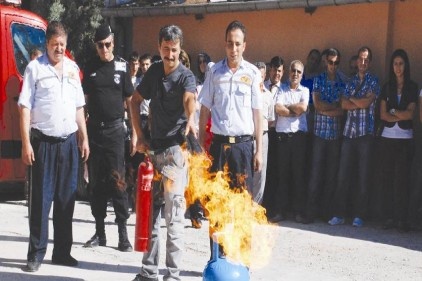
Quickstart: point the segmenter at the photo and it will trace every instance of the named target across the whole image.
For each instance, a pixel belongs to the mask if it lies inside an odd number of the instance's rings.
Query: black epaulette
[[[128,63],[126,60],[119,56],[114,57],[116,58],[116,61]]]

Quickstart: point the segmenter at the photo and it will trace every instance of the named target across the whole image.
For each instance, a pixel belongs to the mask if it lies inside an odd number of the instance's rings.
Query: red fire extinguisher
[[[146,156],[144,160],[140,164],[138,170],[138,176],[136,206],[136,214],[135,237],[135,251],[143,252],[147,252],[149,249],[149,242],[152,226],[152,188],[153,170],[153,166],[148,156]]]

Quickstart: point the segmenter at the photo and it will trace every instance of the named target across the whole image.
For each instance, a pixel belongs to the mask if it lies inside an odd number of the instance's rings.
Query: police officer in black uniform
[[[134,90],[131,81],[128,64],[127,62],[113,54],[114,44],[114,38],[110,25],[101,25],[97,30],[94,39],[98,56],[94,58],[87,64],[84,73],[83,89],[87,99],[88,109],[88,132],[92,154],[89,163],[89,183],[92,191],[91,198],[91,210],[96,222],[96,231],[93,237],[85,243],[85,247],[106,246],[106,239],[104,221],[106,214],[107,202],[111,197],[116,217],[115,221],[118,225],[119,238],[118,249],[124,252],[133,251],[127,236],[126,222],[129,217],[128,206],[128,195],[126,191],[125,174],[125,150],[124,102],[130,104],[131,96]]]

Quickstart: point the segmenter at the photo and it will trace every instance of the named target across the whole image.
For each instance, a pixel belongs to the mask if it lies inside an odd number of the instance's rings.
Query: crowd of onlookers
[[[268,92],[271,99],[266,101],[262,111],[264,124],[264,171],[254,174],[254,188],[250,191],[255,201],[265,207],[270,222],[276,222],[293,217],[296,222],[310,223],[317,219],[323,219],[332,225],[343,224],[348,217],[352,217],[352,226],[361,227],[367,218],[383,222],[383,228],[397,228],[401,231],[407,231],[413,227],[419,227],[421,207],[421,183],[418,161],[417,136],[420,123],[418,109],[418,86],[410,80],[410,63],[405,50],[396,50],[392,56],[388,75],[384,84],[369,71],[373,53],[370,48],[364,47],[348,60],[348,74],[339,69],[340,62],[344,60],[337,49],[331,48],[321,52],[315,48],[310,51],[304,64],[297,60],[288,65],[281,56],[275,56],[268,62],[255,62],[263,75],[262,93]],[[135,88],[148,66],[158,60],[147,54],[140,57],[135,51],[129,59]],[[208,70],[213,64],[209,55],[201,53],[196,56],[197,96],[200,92]],[[199,228],[203,214],[199,205],[195,203],[191,208],[192,225]],[[276,104],[294,103],[305,106],[302,111],[285,113]],[[191,68],[191,56],[182,50],[180,60],[186,67]],[[144,129],[148,131],[148,107],[146,104],[141,111]],[[299,79],[300,85],[293,89],[289,87],[294,79]],[[212,139],[210,134],[206,142],[208,147]],[[292,100],[282,99],[290,94]],[[131,170],[139,164],[139,158],[135,163]],[[199,120],[200,103],[197,108]],[[209,121],[207,129],[212,126]]]
[[[421,189],[418,148],[419,108],[417,85],[410,80],[410,64],[405,50],[398,50],[392,55],[390,69],[384,86],[379,83],[381,79],[370,73],[369,69],[372,59],[372,51],[364,46],[359,52],[348,60],[348,74],[338,69],[342,58],[338,49],[330,48],[321,52],[315,48],[310,51],[304,65],[299,61],[295,61],[302,70],[298,77],[301,87],[308,91],[305,110],[295,116],[279,114],[276,105],[286,91],[282,88],[291,84],[294,64],[289,66],[280,56],[273,57],[269,63],[259,62],[254,63],[263,72],[262,92],[268,92],[273,102],[267,102],[263,109],[265,144],[264,156],[267,161],[263,171],[254,175],[254,188],[250,191],[255,201],[265,207],[270,222],[277,222],[292,217],[299,223],[310,223],[317,219],[325,219],[332,225],[343,224],[346,217],[352,217],[354,226],[362,226],[365,219],[381,220],[385,229],[396,227],[401,231],[407,231],[413,227],[419,227],[421,208]],[[134,85],[138,85],[148,66],[156,61],[148,53],[140,57],[135,51],[129,59]],[[206,52],[197,55],[197,95],[201,90],[207,70],[213,64]],[[199,205],[194,204],[191,215],[192,225],[199,228],[203,214]],[[141,111],[144,130],[148,130],[148,107],[146,104]],[[186,67],[191,68],[191,56],[182,50],[180,60]],[[356,108],[346,104],[355,97],[367,97],[366,104],[353,104]],[[275,113],[273,117],[268,112],[268,108]],[[210,136],[207,141],[208,147],[211,141]],[[200,103],[197,109],[199,119]],[[397,96],[399,101],[393,101]]]

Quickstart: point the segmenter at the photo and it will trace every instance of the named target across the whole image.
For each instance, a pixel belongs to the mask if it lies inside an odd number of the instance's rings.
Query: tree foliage
[[[90,58],[93,52],[93,38],[97,27],[103,22],[103,18],[101,15],[101,9],[104,5],[104,0],[38,0],[24,0],[22,6],[40,15],[48,21],[55,20],[61,21],[68,28],[68,48],[80,66],[84,65],[88,58]]]

